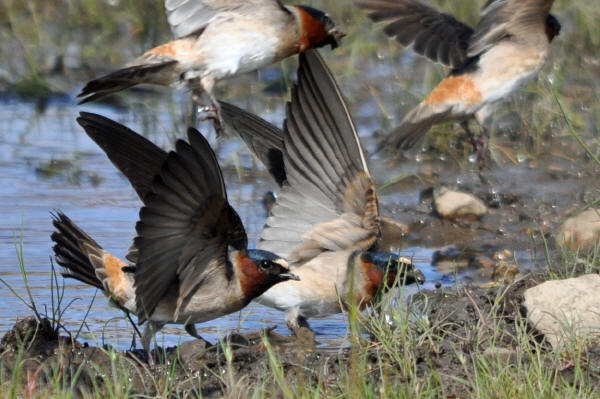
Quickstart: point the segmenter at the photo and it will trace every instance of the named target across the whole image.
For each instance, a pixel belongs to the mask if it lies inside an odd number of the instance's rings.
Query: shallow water
[[[545,267],[544,242],[533,240],[531,231],[547,231],[557,225],[564,215],[596,197],[598,168],[589,168],[574,140],[557,140],[536,158],[523,157],[516,165],[502,157],[481,177],[476,167],[459,156],[455,158],[433,151],[411,151],[408,160],[381,154],[369,157],[371,174],[379,185],[402,174],[411,177],[378,192],[382,213],[409,224],[411,232],[406,239],[394,246],[405,256],[410,256],[428,278],[424,288],[432,288],[439,282],[445,285],[467,282],[485,283],[490,281],[490,272],[472,266],[473,255],[491,257],[500,250],[511,249],[510,261],[522,272]],[[25,264],[32,294],[39,308],[51,310],[52,302],[50,286],[51,210],[58,209],[64,212],[110,252],[123,257],[134,234],[140,202],[127,181],[75,121],[80,110],[99,113],[129,127],[168,149],[183,129],[181,97],[164,102],[164,94],[150,97],[151,105],[135,102],[124,108],[96,105],[76,107],[71,99],[53,100],[40,112],[33,104],[0,98],[0,236],[0,276],[22,296],[26,295],[14,245],[22,239]],[[263,194],[277,188],[268,175],[238,140],[231,139],[218,143],[213,138],[226,181],[230,201],[243,219],[251,246],[255,244],[266,217],[262,202]],[[85,339],[127,348],[134,331],[119,311],[110,307],[102,294],[73,280],[65,280],[62,308],[68,307],[61,321],[70,332],[78,331],[83,321],[82,333]],[[480,223],[454,223],[441,221],[432,214],[430,200],[423,197],[424,191],[444,184],[473,193],[495,205]],[[280,333],[287,333],[283,313],[253,304],[241,312],[197,326],[199,332],[211,341],[236,328],[246,331],[275,325]],[[375,148],[371,133],[381,124],[373,96],[362,89],[364,81],[341,79],[344,90],[355,94],[350,102],[363,145],[369,150]],[[246,87],[252,76],[241,85],[230,87],[238,105],[256,112],[278,126],[283,122],[283,93],[262,95],[257,106],[252,95],[234,92],[239,87]],[[347,328],[342,314],[327,319],[310,321],[320,343],[333,347],[343,344]],[[0,286],[0,334],[12,327],[17,317],[30,315],[29,309],[5,287]],[[387,87],[378,74],[390,74],[389,68],[381,64],[369,70],[377,79],[372,82],[383,104],[396,104],[403,99]],[[190,337],[179,327],[166,327],[158,338],[159,343],[171,345]],[[523,149],[519,141],[511,143],[517,157]],[[54,173],[46,167],[54,160],[59,167]],[[260,88],[251,86],[249,93],[261,92]],[[443,251],[444,257],[434,256],[436,251]],[[137,94],[125,97],[136,99],[142,97]]]
[[[87,136],[75,121],[78,109],[68,103],[52,102],[41,115],[33,105],[10,100],[0,104],[0,212],[3,216],[0,222],[0,276],[23,297],[27,296],[18,264],[15,246],[22,238],[24,259],[31,292],[39,309],[51,311],[52,302],[50,282],[51,231],[51,210],[62,210],[104,247],[118,256],[124,255],[133,236],[140,202],[127,181],[112,165],[101,150]],[[110,307],[102,294],[70,278],[65,283],[61,307],[67,308],[61,321],[70,332],[77,331],[85,319],[82,334],[86,340],[104,342],[121,347],[128,347],[132,336],[132,329],[119,310]],[[261,200],[266,191],[276,188],[264,171],[254,168],[252,158],[245,150],[236,151],[240,144],[232,141],[222,145],[219,151],[231,203],[239,213],[246,227],[251,245],[256,242],[266,216]],[[241,327],[243,332],[276,324],[280,332],[287,333],[282,312],[253,304],[243,311],[199,326],[200,334],[213,341],[223,333]],[[167,131],[172,124],[168,112],[158,112],[165,118],[149,122],[130,112],[122,113],[110,108],[98,106],[84,108],[114,119],[139,132],[151,126],[150,138],[167,149],[170,145],[168,136],[156,133]],[[26,306],[3,285],[0,289],[0,334],[11,328],[16,318],[30,314]],[[341,342],[346,332],[346,325],[342,315],[311,322],[321,343],[335,346]],[[413,256],[431,284],[441,277],[427,263],[431,256],[431,248],[407,248],[404,252]],[[176,344],[180,339],[189,338],[183,329],[168,326],[158,340],[168,345]],[[53,160],[66,160],[67,166],[54,175],[41,172],[39,168]],[[63,279],[59,275],[58,282],[62,285]]]

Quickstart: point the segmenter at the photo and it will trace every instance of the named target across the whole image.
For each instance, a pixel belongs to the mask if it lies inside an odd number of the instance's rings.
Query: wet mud
[[[351,346],[337,350],[321,349],[313,343],[313,335],[283,336],[269,330],[239,335],[231,334],[218,344],[208,347],[201,341],[187,341],[179,346],[153,351],[155,364],[151,367],[143,351],[113,351],[106,347],[100,348],[81,343],[72,337],[58,332],[47,318],[38,323],[33,317],[22,319],[1,340],[3,379],[9,379],[18,366],[25,379],[25,390],[31,394],[41,390],[57,375],[72,386],[73,393],[85,397],[117,381],[116,373],[127,375],[129,383],[123,392],[132,395],[162,395],[164,387],[158,382],[163,378],[176,387],[177,395],[211,397],[238,396],[251,387],[272,384],[270,369],[277,367],[282,371],[280,386],[302,383],[321,387],[323,392],[336,393],[357,365],[369,383],[406,384],[406,375],[425,380],[435,373],[446,397],[470,397],[473,393],[467,381],[475,373],[482,356],[510,367],[528,367],[528,357],[520,353],[519,329],[527,328],[529,340],[543,344],[536,346],[541,353],[552,350],[535,330],[525,324],[522,304],[524,290],[541,282],[542,275],[531,275],[513,284],[487,288],[467,286],[462,288],[444,288],[418,293],[409,301],[414,305],[428,303],[427,310],[421,315],[432,327],[430,334],[435,340],[422,339],[408,342],[393,342],[394,349],[389,351],[390,342],[383,344],[367,334],[362,335],[358,344],[367,349],[358,353]],[[584,348],[579,372],[583,372],[593,381],[600,382],[600,345]],[[564,366],[558,369],[558,378],[566,382],[575,381],[574,366],[565,359]],[[399,352],[411,359],[401,364],[390,354]],[[278,359],[274,367],[271,354]],[[548,369],[556,367],[548,361]],[[407,364],[415,369],[408,372]]]

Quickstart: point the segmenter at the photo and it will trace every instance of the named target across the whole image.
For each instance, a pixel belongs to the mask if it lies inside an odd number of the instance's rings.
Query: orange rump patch
[[[120,303],[126,301],[126,291],[130,284],[128,280],[126,279],[125,274],[122,270],[122,267],[126,266],[126,263],[109,253],[105,252],[103,255],[103,263],[105,271],[108,277],[108,286],[110,290],[110,294],[118,299]]]
[[[465,102],[471,104],[479,103],[482,99],[482,95],[470,78],[466,76],[448,76],[439,83],[429,95],[425,98],[424,102],[429,105],[436,105],[445,102]]]
[[[193,52],[193,42],[187,39],[179,39],[177,40],[171,41],[153,48],[146,53],[174,57],[186,53]]]

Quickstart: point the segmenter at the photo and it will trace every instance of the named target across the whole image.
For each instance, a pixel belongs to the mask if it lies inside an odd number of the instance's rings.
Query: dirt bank
[[[582,347],[576,364],[571,354],[563,354],[558,365],[551,350],[536,333],[527,327],[522,314],[521,306],[524,290],[538,283],[539,277],[531,276],[509,286],[490,288],[469,287],[428,291],[417,294],[411,301],[413,308],[424,310],[419,322],[411,324],[406,340],[390,340],[383,330],[373,332],[374,340],[351,339],[355,344],[337,351],[319,349],[306,339],[291,339],[268,333],[269,339],[263,340],[262,334],[230,335],[224,344],[205,349],[198,341],[190,341],[155,354],[157,364],[150,368],[142,352],[116,352],[110,349],[88,346],[53,330],[50,321],[45,319],[38,323],[31,317],[18,321],[2,340],[2,381],[21,381],[15,389],[29,395],[42,396],[60,380],[77,395],[87,396],[96,392],[118,392],[126,396],[141,395],[175,397],[187,396],[220,397],[243,397],[266,387],[276,396],[318,391],[325,396],[344,394],[354,382],[364,384],[373,392],[382,385],[403,391],[436,381],[436,392],[449,397],[470,397],[476,387],[475,380],[480,368],[490,364],[500,364],[509,369],[536,367],[527,348],[535,348],[536,355],[561,384],[571,385],[580,383],[579,373],[584,373],[596,386],[600,381],[600,346]]]

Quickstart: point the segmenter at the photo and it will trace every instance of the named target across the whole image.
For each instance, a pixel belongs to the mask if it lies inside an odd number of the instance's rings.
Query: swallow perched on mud
[[[560,33],[561,25],[549,12],[554,0],[489,0],[483,8],[478,25],[475,29],[457,20],[452,16],[441,12],[419,0],[354,0],[355,4],[368,11],[368,15],[374,22],[385,22],[384,33],[392,37],[405,46],[411,46],[415,52],[451,68],[449,75],[439,83],[427,97],[404,117],[399,127],[393,130],[379,147],[390,146],[402,149],[409,149],[436,124],[450,120],[460,121],[480,156],[484,156],[487,143],[484,135],[478,141],[469,129],[468,122],[473,116],[483,129],[486,119],[493,113],[495,106],[513,92],[522,87],[536,76],[548,57],[550,42]]]
[[[395,280],[408,283],[425,281],[422,273],[414,267],[410,260],[387,252],[378,252],[383,226],[374,184],[370,175],[354,124],[334,78],[316,50],[301,53],[297,84],[292,88],[291,101],[287,106],[283,132],[260,118],[229,104],[221,103],[225,123],[235,130],[264,163],[271,174],[280,186],[281,190],[266,222],[257,247],[266,250],[275,250],[290,263],[292,271],[301,278],[296,283],[286,282],[272,288],[256,299],[260,303],[286,312],[286,323],[292,331],[307,325],[307,318],[328,316],[343,310],[340,304],[353,300],[362,307],[371,304],[377,290],[389,288]]]
[[[86,131],[103,149],[120,147],[117,152],[109,154],[116,165],[129,167],[127,174],[144,204],[140,211],[140,219],[136,225],[137,236],[124,261],[110,254],[61,212],[56,214],[53,223],[56,229],[52,237],[57,262],[65,269],[64,276],[71,277],[100,289],[121,309],[137,315],[139,323],[147,322],[142,337],[142,345],[148,354],[152,335],[168,323],[183,324],[190,335],[200,339],[194,324],[214,319],[239,310],[275,284],[298,277],[290,272],[287,261],[267,250],[248,250],[246,232],[238,215],[228,202],[223,178],[214,153],[202,135],[193,128],[188,131],[188,141],[178,140],[175,151],[162,155],[156,146],[127,128],[98,115],[82,114],[78,121]],[[145,157],[139,158],[138,154],[155,155],[164,162],[150,171],[156,175],[150,178],[147,170],[136,167],[145,165]]]
[[[218,104],[212,94],[213,87],[217,81],[239,74],[255,70],[311,48],[329,45],[337,47],[345,33],[322,11],[303,5],[287,6],[276,0],[164,0],[169,23],[177,39],[151,49],[121,69],[89,82],[79,94],[82,103],[143,83],[162,85],[182,84],[193,90],[195,102],[200,102],[201,94],[205,93],[209,96],[213,110],[218,117]]]

